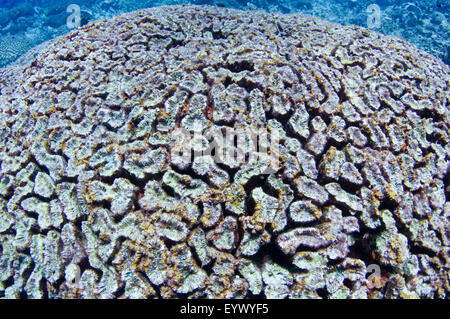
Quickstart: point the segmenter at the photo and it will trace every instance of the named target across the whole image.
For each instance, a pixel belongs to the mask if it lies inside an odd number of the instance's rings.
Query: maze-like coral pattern
[[[403,41],[357,27],[344,27],[308,16],[272,14],[195,6],[170,6],[143,10],[92,23],[57,40],[29,64],[0,71],[0,295],[10,298],[117,298],[171,298],[175,297],[212,298],[264,297],[285,298],[448,297],[449,285],[449,175],[450,71],[443,63]],[[179,128],[193,131],[198,123],[210,129],[253,128],[258,124],[280,135],[280,170],[266,175],[257,161],[216,163],[211,155],[190,164],[173,159],[170,133]],[[379,276],[370,276],[374,265],[381,268]]]

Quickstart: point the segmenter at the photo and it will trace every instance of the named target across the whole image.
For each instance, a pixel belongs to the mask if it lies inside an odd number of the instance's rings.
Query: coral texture
[[[385,35],[397,36],[415,45],[419,48],[443,60],[445,64],[450,65],[450,57],[448,53],[450,49],[450,0],[414,0],[305,0],[223,0],[219,2],[211,0],[82,0],[77,2],[80,6],[81,11],[80,22],[82,26],[91,21],[113,17],[123,13],[140,9],[165,5],[195,4],[223,6],[229,8],[248,10],[261,9],[269,12],[288,13],[301,13],[323,18],[329,21],[346,25],[350,24],[371,28]],[[39,44],[58,37],[70,31],[66,23],[70,14],[65,10],[74,0],[61,0],[57,1],[41,0],[2,0],[0,11],[0,67],[4,67],[15,61],[27,50]],[[376,24],[369,26],[368,22],[373,18],[373,5],[378,5],[380,9],[380,25]]]
[[[448,66],[406,42],[357,27],[344,27],[308,16],[250,12],[203,6],[168,6],[134,12],[92,23],[55,41],[28,64],[0,70],[0,294],[9,298],[116,298],[177,297],[208,298],[268,297],[273,298],[365,298],[448,297],[449,285],[449,174],[450,72]],[[223,131],[234,128],[252,128],[259,125],[281,136],[279,148],[268,152],[282,159],[278,170],[269,174],[262,170],[258,159],[239,164],[232,161],[217,163],[211,154],[189,164],[171,156],[176,145],[169,137],[177,127],[194,132],[198,124]]]

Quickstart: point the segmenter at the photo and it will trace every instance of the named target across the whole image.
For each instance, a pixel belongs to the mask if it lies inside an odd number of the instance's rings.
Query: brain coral
[[[112,19],[94,22],[55,41],[27,64],[0,70],[0,295],[9,298],[133,298],[160,297],[227,298],[250,297],[290,298],[449,297],[449,177],[450,68],[405,42],[354,26],[345,27],[307,16],[248,12],[203,6],[167,6],[127,13]],[[270,174],[262,170],[259,160],[240,162],[214,160],[217,154],[206,155],[186,164],[170,154],[177,145],[169,136],[179,127],[192,132],[199,123],[207,128],[227,129],[261,126],[280,137],[278,150],[269,148],[269,156],[279,154],[280,166]]]

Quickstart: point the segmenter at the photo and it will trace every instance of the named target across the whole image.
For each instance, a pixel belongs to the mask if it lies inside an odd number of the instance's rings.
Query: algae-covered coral
[[[272,14],[196,6],[170,6],[138,11],[90,24],[53,42],[31,62],[0,71],[0,253],[0,294],[8,298],[150,298],[155,297],[228,298],[251,297],[287,298],[447,297],[449,289],[449,229],[450,207],[448,199],[450,69],[445,64],[405,42],[356,27],[344,27],[308,16]],[[213,153],[187,162],[172,156],[176,144],[169,136],[178,128],[194,132],[198,125],[221,131],[262,125],[269,132],[278,134],[280,166],[268,174],[255,159],[244,163],[216,162]]]

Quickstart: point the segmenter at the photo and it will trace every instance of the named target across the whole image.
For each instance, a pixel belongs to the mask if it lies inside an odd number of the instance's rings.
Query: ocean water
[[[114,16],[118,14],[144,8],[169,4],[178,4],[189,3],[214,5],[247,10],[261,9],[270,12],[295,13],[302,13],[321,17],[331,21],[343,24],[353,24],[369,28],[384,34],[400,37],[441,59],[446,63],[450,65],[450,0],[265,0],[155,0],[61,0],[57,1],[41,0],[0,0],[0,68],[11,64],[31,48],[44,42],[64,34],[79,25],[84,25],[90,21]]]

